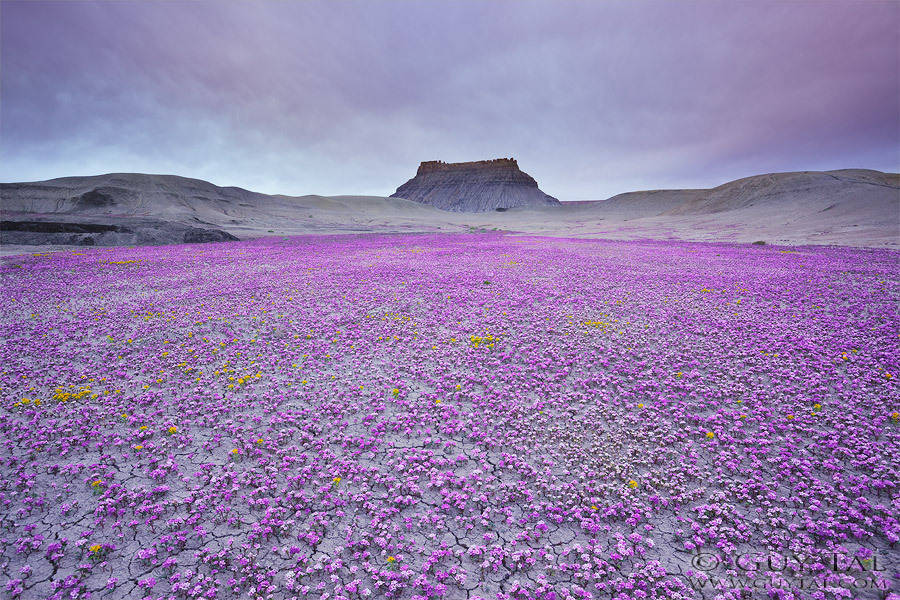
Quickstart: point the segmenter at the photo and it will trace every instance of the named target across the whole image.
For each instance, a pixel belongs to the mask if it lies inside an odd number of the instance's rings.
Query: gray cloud
[[[594,199],[633,189],[715,185],[729,179],[767,171],[856,167],[900,169],[900,121],[897,47],[900,5],[892,2],[820,3],[564,2],[38,2],[2,3],[2,70],[0,74],[0,180],[16,181],[115,171],[168,172],[274,193],[388,193],[412,175],[420,159],[464,160],[513,155],[547,192],[563,199]]]

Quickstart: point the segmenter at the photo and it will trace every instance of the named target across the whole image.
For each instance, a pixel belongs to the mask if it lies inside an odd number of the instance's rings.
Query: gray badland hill
[[[286,227],[293,233],[341,233],[386,231],[379,214],[396,215],[397,227],[405,231],[412,226],[406,221],[422,217],[421,212],[441,212],[409,201],[390,198],[345,196],[327,197],[311,195],[296,197],[263,194],[236,187],[221,187],[205,181],[177,176],[133,173],[112,173],[97,176],[67,177],[38,182],[0,183],[0,243],[7,245],[157,245],[161,244],[222,241],[260,237],[276,230],[283,234]],[[375,214],[367,219],[366,211]]]
[[[482,212],[520,207],[545,206],[555,206],[561,204],[558,200],[542,192],[533,178],[519,169],[517,162],[512,158],[455,163],[446,163],[442,161],[425,161],[420,164],[415,177],[400,186],[392,196],[411,200],[444,210],[456,212]]]
[[[32,251],[32,246],[103,245],[142,245],[246,239],[277,234],[451,232],[493,229],[546,236],[748,242],[759,240],[781,244],[833,244],[857,246],[900,247],[900,175],[860,169],[766,174],[736,180],[711,189],[659,190],[626,193],[604,200],[560,203],[551,198],[538,205],[494,208],[480,212],[455,212],[403,198],[370,196],[299,196],[267,195],[235,187],[220,187],[205,181],[175,176],[121,173],[33,182],[0,184],[0,241],[3,254]],[[529,183],[525,187],[543,194]]]

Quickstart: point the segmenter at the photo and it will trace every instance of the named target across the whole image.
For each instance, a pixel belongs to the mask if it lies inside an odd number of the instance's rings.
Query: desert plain
[[[867,247],[601,239],[483,232],[280,236],[231,242],[134,247],[83,247],[6,256],[0,268],[0,348],[3,595],[14,598],[499,598],[661,598],[895,598],[898,582],[898,328],[897,250]]]

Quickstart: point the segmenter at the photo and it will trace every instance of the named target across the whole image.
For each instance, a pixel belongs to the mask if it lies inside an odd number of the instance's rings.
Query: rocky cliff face
[[[559,201],[541,191],[533,178],[520,170],[514,158],[500,158],[491,160],[456,163],[446,163],[442,161],[427,161],[420,164],[416,176],[399,187],[392,196],[411,200],[445,210],[457,212],[482,212],[519,207],[558,205]]]

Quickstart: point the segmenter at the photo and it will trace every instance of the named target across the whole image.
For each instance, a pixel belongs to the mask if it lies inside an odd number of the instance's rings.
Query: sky
[[[545,192],[562,200],[594,200],[633,190],[711,187],[741,177],[771,172],[860,168],[900,172],[900,1],[778,2],[528,0],[202,1],[1,1],[0,6],[0,181],[33,181],[65,176],[123,172],[175,174],[267,193],[390,195],[426,160],[463,161],[512,156]]]

